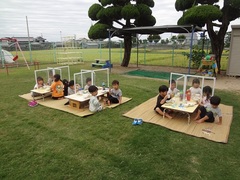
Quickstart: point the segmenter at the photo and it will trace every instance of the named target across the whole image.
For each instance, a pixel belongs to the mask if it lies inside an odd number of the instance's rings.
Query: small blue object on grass
[[[142,125],[143,121],[142,119],[138,119],[138,125]]]
[[[144,122],[143,121],[142,119],[137,119],[135,118],[132,123],[132,125],[140,125]]]

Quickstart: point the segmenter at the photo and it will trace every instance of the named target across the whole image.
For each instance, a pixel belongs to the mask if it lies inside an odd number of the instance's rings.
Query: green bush
[[[203,56],[205,56],[205,51],[201,49],[196,45],[194,47],[193,45],[192,56],[192,67],[196,68],[199,67]],[[185,57],[186,55],[189,60],[190,56],[190,53],[182,52],[182,53]]]

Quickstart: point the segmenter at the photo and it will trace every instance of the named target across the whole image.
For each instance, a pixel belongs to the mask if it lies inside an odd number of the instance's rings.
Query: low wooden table
[[[177,99],[179,98],[174,98],[173,97],[172,102],[168,102],[162,105],[163,109],[164,107],[163,117],[164,119],[165,115],[166,109],[170,109],[170,110],[182,112],[187,114],[188,116],[188,124],[190,124],[191,119],[190,114],[191,114],[196,110],[199,105],[195,102],[197,101],[190,100],[192,101],[181,101]]]
[[[46,94],[50,94],[51,92],[50,87],[43,87],[45,88],[40,88],[31,90],[31,92],[32,92],[40,94],[43,100],[43,102]]]
[[[91,96],[92,96],[88,91],[84,90],[80,91],[78,93],[66,96],[64,97],[68,99],[69,99],[69,105],[73,108],[81,109],[85,107],[83,106],[89,101]],[[104,96],[109,90],[107,89],[105,90],[98,90],[98,95],[97,93],[98,98],[100,96]]]

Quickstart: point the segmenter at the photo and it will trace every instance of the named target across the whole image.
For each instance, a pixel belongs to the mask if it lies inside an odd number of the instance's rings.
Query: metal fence
[[[32,45],[32,49],[33,50],[29,51],[27,45],[22,45],[23,54],[26,58],[28,62],[33,63],[35,60],[43,64],[46,63],[64,63],[76,62],[95,62],[96,59],[107,60],[109,59],[109,45],[108,41],[99,41],[93,45],[89,44],[79,44],[73,47],[68,47],[60,46],[56,43],[47,43],[39,45]],[[182,67],[188,67],[188,59],[186,54],[190,52],[189,43],[181,44],[174,43],[170,44],[150,43],[143,43],[139,44],[133,43],[132,47],[130,63],[134,64],[149,65],[171,66]],[[111,47],[111,60],[113,64],[121,64],[124,54],[123,41],[112,41],[110,45]],[[3,49],[8,50],[14,55],[17,54],[19,55],[18,63],[24,62],[20,52],[16,51],[11,47],[2,47]],[[224,52],[221,61],[223,70],[227,69],[228,56],[228,52]],[[210,53],[210,48],[209,43],[205,43],[205,45],[203,46],[205,53]],[[198,44],[198,48],[202,48],[202,44]]]

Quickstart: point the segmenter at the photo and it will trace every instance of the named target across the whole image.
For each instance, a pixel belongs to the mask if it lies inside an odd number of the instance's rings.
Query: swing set
[[[7,42],[12,44],[8,45],[10,46],[8,47],[15,46],[15,55],[12,60],[15,62],[17,61],[19,57],[18,54],[18,50],[20,51],[23,58],[25,62],[25,65],[26,63],[28,69],[30,70],[30,68],[25,57],[19,44],[17,40],[18,39],[12,38],[0,38],[0,42],[6,41]],[[2,63],[4,64],[4,59],[2,59]]]

